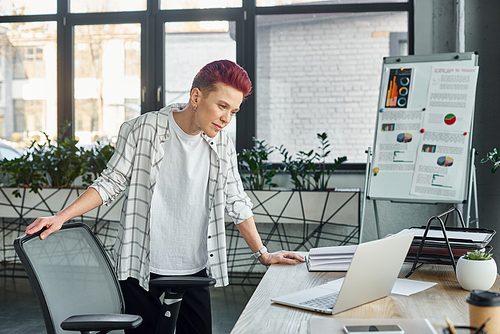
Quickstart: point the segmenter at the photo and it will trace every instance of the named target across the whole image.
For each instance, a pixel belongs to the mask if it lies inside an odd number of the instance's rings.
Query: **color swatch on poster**
[[[450,157],[444,156],[442,156],[437,159],[437,164],[440,166],[447,167],[451,167],[453,164],[454,163],[454,159]]]
[[[422,147],[422,152],[433,153],[437,152],[436,151],[436,145],[430,145],[424,144]]]
[[[397,135],[397,141],[400,143],[408,143],[412,141],[413,137],[413,135],[409,133],[401,133]]]
[[[457,120],[455,115],[450,113],[451,114],[447,114],[444,118],[444,120],[445,124],[449,125],[453,125],[456,121]]]
[[[395,127],[395,124],[393,123],[390,124],[386,123],[387,124],[382,124],[381,132],[382,131],[394,131]]]
[[[403,68],[399,69],[390,69],[388,85],[385,107],[402,108],[407,108],[408,102],[410,85],[411,81],[411,75],[412,69],[406,69]]]

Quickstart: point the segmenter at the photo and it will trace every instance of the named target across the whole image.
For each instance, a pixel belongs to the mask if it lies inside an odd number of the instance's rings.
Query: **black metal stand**
[[[425,263],[444,264],[453,265],[453,270],[456,271],[456,266],[455,257],[452,249],[460,249],[464,252],[467,250],[474,250],[482,248],[492,249],[492,246],[486,246],[487,244],[496,233],[496,231],[492,230],[476,228],[470,228],[466,227],[462,214],[458,209],[453,207],[439,215],[433,216],[428,220],[416,255],[411,270],[407,273],[405,277],[409,277],[417,269]],[[484,233],[489,234],[488,238],[478,245],[478,244],[469,239],[463,239],[453,238],[451,242],[460,243],[453,248],[448,237],[447,232],[461,232]],[[422,252],[425,246],[429,246],[430,245],[440,248],[446,248],[447,255],[437,255],[423,254]],[[460,221],[460,227],[445,227],[449,217],[452,212],[456,212]],[[428,237],[429,230],[439,230],[443,233],[443,237]],[[435,220],[439,221],[439,226],[431,226],[431,223]],[[422,257],[431,257],[423,261]]]
[[[445,212],[439,215],[431,217],[428,221],[426,225],[424,233],[421,240],[417,254],[410,272],[406,274],[406,278],[408,277],[417,269],[424,263],[418,265],[419,259],[423,249],[431,223],[435,220],[438,220],[440,224],[440,228],[443,233],[443,237],[449,254],[451,263],[453,266],[455,272],[456,270],[456,265],[450,243],[446,233],[446,224],[448,220],[450,212],[456,212],[460,220],[461,225],[464,230],[466,228],[464,222],[462,214],[458,209],[453,207]],[[428,239],[436,239],[430,237]],[[442,242],[443,239],[439,238]],[[443,218],[444,216],[444,222],[442,218]]]

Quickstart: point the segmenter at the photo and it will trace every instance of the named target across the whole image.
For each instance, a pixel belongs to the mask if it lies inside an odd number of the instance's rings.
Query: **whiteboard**
[[[478,53],[468,53],[454,53],[420,56],[390,57],[384,58],[382,71],[372,159],[367,168],[367,198],[395,201],[433,203],[462,203],[467,200],[471,160],[471,151],[475,96],[478,70]]]

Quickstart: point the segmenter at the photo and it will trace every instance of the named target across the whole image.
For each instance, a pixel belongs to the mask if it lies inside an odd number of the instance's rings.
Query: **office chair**
[[[124,308],[123,296],[111,262],[107,256],[103,246],[87,225],[80,223],[67,223],[57,232],[50,234],[43,242],[39,237],[40,232],[30,235],[21,236],[14,241],[14,246],[42,308],[47,334],[69,333],[69,331],[79,331],[84,334],[96,331],[100,333],[123,333],[123,329],[132,329],[137,327],[143,322],[140,316],[123,314]],[[150,282],[165,289],[165,297],[156,333],[174,333],[177,318],[183,294],[188,288],[215,285],[215,279],[199,277],[161,277]],[[172,299],[178,302],[171,303]]]

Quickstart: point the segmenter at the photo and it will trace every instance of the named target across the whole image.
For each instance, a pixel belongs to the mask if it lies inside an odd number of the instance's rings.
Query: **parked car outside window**
[[[0,141],[0,160],[4,160],[2,159],[6,158],[9,160],[17,158],[21,156],[21,153],[16,149],[8,144],[4,142]]]

